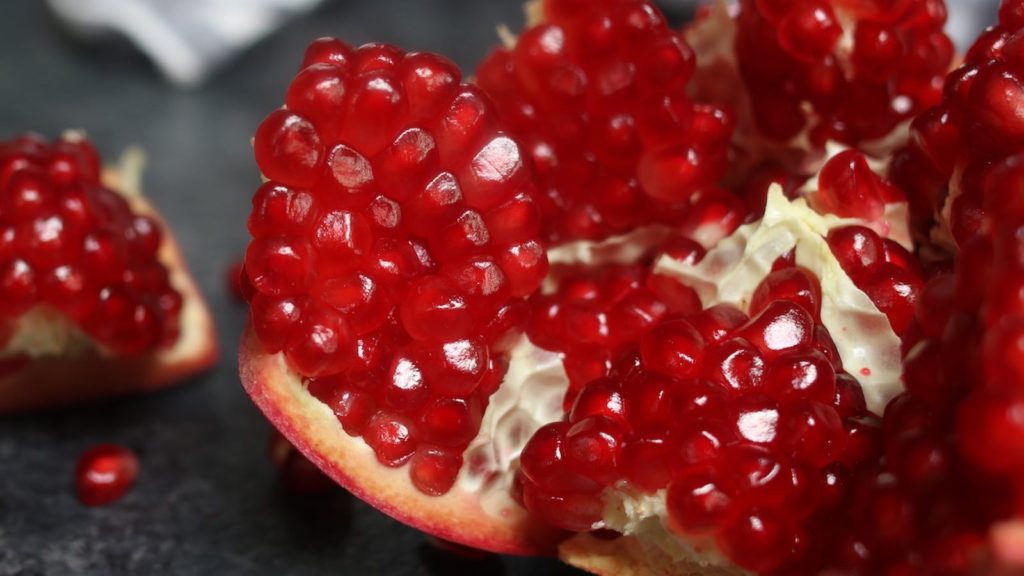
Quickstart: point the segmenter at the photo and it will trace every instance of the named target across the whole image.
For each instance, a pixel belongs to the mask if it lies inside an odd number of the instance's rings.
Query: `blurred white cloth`
[[[945,0],[949,15],[946,27],[947,32],[953,40],[959,52],[964,53],[985,27],[995,23],[999,0]],[[708,2],[708,0],[656,0],[661,4],[679,11],[693,10],[697,7]]]
[[[175,84],[186,87],[198,85],[220,66],[295,16],[307,12],[323,0],[47,0],[55,15],[74,32],[85,35],[114,31],[125,35],[152,59],[167,78]],[[950,14],[947,29],[960,51],[965,51],[984,27],[994,22],[998,0],[946,0]],[[659,4],[685,12],[709,0],[657,0]]]
[[[165,76],[175,84],[185,87],[197,86],[220,66],[297,15],[307,12],[323,0],[48,0],[49,5],[58,19],[79,35],[91,35],[114,32],[124,35],[150,57]]]

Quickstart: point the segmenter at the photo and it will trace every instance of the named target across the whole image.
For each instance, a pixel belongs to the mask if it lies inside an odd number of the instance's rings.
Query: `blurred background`
[[[144,188],[172,225],[218,320],[224,359],[213,372],[177,389],[147,397],[113,401],[74,409],[0,419],[0,576],[11,574],[449,574],[547,575],[576,573],[553,561],[493,557],[471,560],[437,550],[419,535],[339,492],[310,501],[281,490],[266,451],[269,428],[241,390],[234,360],[246,310],[227,294],[225,272],[244,250],[249,199],[260,182],[248,142],[262,116],[277,107],[310,39],[331,34],[356,45],[374,40],[443,53],[470,71],[497,40],[496,25],[519,29],[523,20],[520,0],[20,0],[5,0],[0,11],[0,140],[30,129],[53,138],[66,128],[84,128],[109,162],[129,145],[140,145],[150,157]],[[71,485],[76,458],[86,447],[108,440],[135,449],[141,460],[140,481],[125,499],[109,507],[88,510],[75,501]],[[996,0],[950,0],[950,32],[962,50],[995,15]],[[678,25],[692,13],[694,1],[664,0],[659,4]]]

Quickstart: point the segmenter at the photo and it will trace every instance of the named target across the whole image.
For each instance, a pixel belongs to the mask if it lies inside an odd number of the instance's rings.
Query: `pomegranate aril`
[[[569,465],[578,472],[601,483],[606,483],[616,477],[622,456],[623,435],[617,426],[601,417],[591,417],[583,420],[573,425],[566,433],[564,452]]]
[[[591,531],[603,527],[604,523],[602,517],[604,505],[600,495],[582,493],[550,494],[534,489],[528,482],[524,485],[523,494],[524,505],[531,510],[540,518],[554,525],[567,530],[580,531]]]
[[[622,450],[621,461],[622,474],[631,485],[647,492],[652,493],[668,484],[672,476],[671,462],[673,458],[671,441],[664,437],[652,435],[633,440],[625,445]]]
[[[770,570],[782,563],[790,552],[797,534],[788,524],[784,517],[778,514],[756,509],[739,513],[735,519],[724,527],[717,540],[718,544],[729,557],[740,566],[749,570],[761,572]]]
[[[737,513],[734,489],[716,468],[708,465],[698,465],[679,472],[668,488],[666,503],[674,526],[683,534],[700,534],[717,529]]]
[[[454,483],[462,465],[462,455],[449,450],[437,447],[420,446],[410,461],[410,476],[414,485],[423,493],[435,496],[441,495],[449,491]]]
[[[80,456],[75,470],[75,486],[79,501],[86,506],[100,506],[112,503],[123,497],[136,481],[139,466],[138,459],[132,451],[122,446],[111,444],[101,444],[89,449]]]
[[[762,280],[753,294],[750,306],[750,314],[756,314],[762,310],[771,302],[778,300],[787,300],[799,305],[816,319],[820,317],[821,301],[821,288],[816,278],[808,271],[802,268],[792,267],[774,271]]]
[[[754,345],[770,361],[782,353],[804,347],[809,344],[813,336],[814,321],[810,314],[803,307],[785,300],[776,300],[767,305],[762,311],[738,329],[738,333]]]
[[[802,399],[814,400],[820,402],[830,403],[835,399],[836,389],[836,375],[832,365],[824,355],[816,351],[807,352],[791,352],[777,358],[769,365],[764,377],[763,393],[783,401]]]
[[[641,359],[648,369],[676,378],[687,378],[695,376],[704,353],[704,345],[703,338],[691,324],[684,320],[680,319],[663,323],[648,333],[642,338],[640,347]]]
[[[363,436],[367,443],[374,451],[379,461],[386,466],[395,467],[404,464],[412,455],[416,447],[411,426],[401,417],[380,411],[369,420]]]

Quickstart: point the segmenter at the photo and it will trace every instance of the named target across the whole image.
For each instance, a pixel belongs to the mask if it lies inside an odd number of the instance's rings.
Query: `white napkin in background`
[[[211,73],[241,52],[294,17],[310,10],[323,0],[47,0],[57,18],[73,32],[85,36],[114,32],[123,34],[151,58],[164,75],[173,83],[182,87],[193,87],[202,83]]]
[[[965,52],[984,28],[995,23],[999,0],[945,0],[949,15],[946,26],[946,30],[954,42],[959,52]],[[691,10],[708,2],[708,0],[656,0],[662,5],[676,9],[680,11]]]
[[[47,0],[55,15],[73,31],[85,35],[113,31],[123,34],[151,58],[170,81],[182,87],[191,87],[200,84],[215,70],[238,54],[294,17],[310,10],[323,0]],[[965,51],[983,27],[994,21],[998,0],[947,0],[950,15],[947,29],[960,51]],[[687,11],[708,0],[660,0],[664,5]]]

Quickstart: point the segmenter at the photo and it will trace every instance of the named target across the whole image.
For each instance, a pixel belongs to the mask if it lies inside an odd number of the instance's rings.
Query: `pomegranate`
[[[0,307],[0,413],[164,387],[209,367],[217,358],[217,345],[211,316],[165,223],[140,193],[141,155],[128,153],[120,170],[101,171],[99,155],[81,133],[70,132],[52,143],[30,134],[0,144]]]
[[[1018,549],[1024,462],[1018,413],[1020,267],[1019,226],[1024,210],[1012,191],[1024,180],[1024,155],[1013,147],[1012,37],[1024,22],[1019,0],[1003,6],[1000,27],[982,37],[939,101],[941,80],[952,56],[941,1],[751,0],[707,14],[732,28],[717,42],[702,24],[689,29],[702,71],[710,53],[732,60],[739,122],[737,162],[725,173],[733,116],[706,98],[703,70],[690,88],[694,54],[652,6],[639,0],[547,1],[533,4],[529,28],[485,59],[474,88],[445,59],[374,43],[356,49],[331,38],[313,42],[281,108],[270,114],[257,131],[253,149],[266,181],[255,195],[241,289],[252,311],[239,359],[243,386],[285,439],[334,480],[381,510],[446,542],[504,553],[553,553],[579,567],[601,574],[963,574],[986,565],[1012,570]],[[893,183],[880,176],[886,155],[906,141],[901,126],[935,102],[954,110],[939,128],[916,120],[913,141],[892,166]],[[918,231],[934,224],[932,247],[912,244],[911,213]]]

